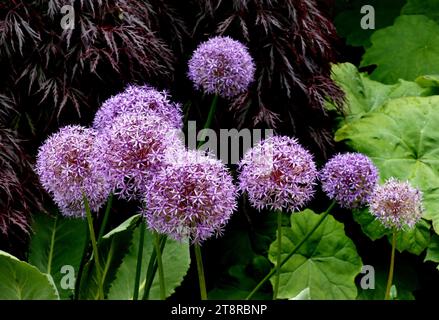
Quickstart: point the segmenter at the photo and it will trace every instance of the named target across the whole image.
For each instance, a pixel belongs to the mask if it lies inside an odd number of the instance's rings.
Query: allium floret
[[[265,209],[295,211],[304,206],[307,202],[311,200],[314,194],[314,188],[318,174],[313,158],[310,152],[303,148],[296,139],[284,136],[273,136],[263,141],[248,151],[244,156],[239,165],[240,176],[239,177],[239,184],[240,190],[247,193],[250,203],[259,210]]]
[[[145,206],[143,213],[146,218],[149,228],[158,232],[166,234],[175,239],[180,240],[188,238],[194,243],[199,243],[215,235],[219,236],[236,208],[236,202],[237,190],[233,183],[232,178],[224,164],[210,155],[205,155],[202,151],[191,151],[178,154],[177,159],[163,168],[151,181],[146,187]]]
[[[159,116],[165,121],[169,122],[175,129],[181,129],[183,124],[181,106],[180,104],[171,102],[166,91],[159,91],[152,87],[147,85],[140,86],[130,85],[122,92],[106,100],[97,112],[92,126],[99,131],[110,126],[115,118],[123,114],[134,113]]]
[[[116,118],[113,123],[107,130],[103,131],[97,140],[98,147],[101,151],[98,157],[98,162],[101,169],[107,176],[113,187],[114,193],[120,197],[129,200],[138,198],[142,192],[144,185],[153,177],[156,172],[164,163],[167,157],[167,153],[175,149],[184,148],[179,131],[171,126],[160,117],[153,115],[136,114],[132,113],[122,115]]]
[[[378,181],[378,171],[371,160],[365,155],[358,153],[347,153],[343,154],[339,154],[330,159],[321,171],[320,176],[323,191],[327,194],[330,199],[333,199],[342,207],[350,209],[357,208],[368,203],[370,196],[374,189]]]
[[[60,208],[62,214],[68,216],[81,217],[85,215],[83,196],[87,197],[90,207],[94,211],[98,211],[100,207],[104,204],[111,191],[111,187],[105,174],[99,170],[96,161],[96,154],[95,143],[97,134],[95,130],[78,126],[68,126],[62,128],[56,133],[49,137],[39,149],[37,157],[36,170],[40,181],[44,188],[52,195],[55,202]]]
[[[422,217],[424,209],[422,202],[422,192],[419,190],[411,186],[409,182],[401,182],[394,178],[391,178],[382,185],[376,187],[372,196],[369,207],[371,212],[382,224],[388,228],[400,230],[409,229],[413,228],[415,225]]]
[[[247,49],[243,44],[229,37],[214,37],[199,45],[189,62],[189,69],[188,76],[193,82],[196,89],[202,89],[207,93],[212,94],[216,94],[225,98],[231,98],[246,91],[250,83],[254,80],[255,66],[254,62]]]

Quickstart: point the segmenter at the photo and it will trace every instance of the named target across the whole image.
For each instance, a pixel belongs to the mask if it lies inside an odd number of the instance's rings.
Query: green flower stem
[[[86,263],[89,250],[90,240],[90,235],[89,230],[87,225],[86,231],[86,235],[84,247],[80,263],[78,270],[78,273],[75,282],[74,300],[78,300],[79,298],[80,291],[80,287],[83,271]]]
[[[78,300],[80,291],[80,284],[84,268],[87,261],[87,257],[89,248],[90,236],[89,227],[87,227],[86,238],[85,244],[78,271],[78,273],[75,282],[75,287],[74,300]],[[109,214],[111,210],[113,198],[113,194],[111,193],[108,199],[106,208],[97,241],[98,245],[99,244],[105,232],[106,224],[107,226]]]
[[[199,283],[200,288],[201,300],[207,300],[207,294],[205,278],[201,250],[199,245],[195,243],[194,248],[196,258]],[[212,101],[209,112],[208,117],[203,128],[206,129],[210,128],[214,116],[216,111],[218,100],[218,95],[214,95],[213,101]],[[204,134],[198,143],[197,148],[198,149],[203,145],[205,138]]]
[[[207,129],[210,128],[214,116],[216,111],[218,99],[218,95],[215,95],[211,104],[211,106],[209,112],[208,117],[203,128],[203,129]],[[201,146],[204,142],[205,138],[205,135],[203,135],[200,140],[197,146],[197,149],[201,147]]]
[[[109,215],[112,207],[113,198],[113,194],[111,193],[108,198],[106,207],[102,223],[101,224],[99,233],[97,241],[97,243],[101,243],[100,242],[105,233],[106,225],[107,227]]]
[[[389,300],[390,298],[390,293],[393,281],[394,268],[395,260],[396,242],[396,238],[397,234],[395,230],[392,235],[392,247],[391,256],[390,265],[387,283],[386,291],[385,296],[385,300]]]
[[[104,299],[104,294],[102,280],[102,271],[100,263],[98,250],[97,245],[96,238],[93,226],[93,221],[91,212],[87,198],[84,194],[83,197],[85,208],[87,220],[89,228],[90,239],[92,244],[93,254],[96,266],[96,270],[98,279],[98,284],[99,294],[98,298],[100,299]]]
[[[329,214],[332,210],[335,205],[335,204],[334,200],[325,212],[321,214],[320,218],[317,222],[313,227],[305,236],[294,248],[281,262],[279,265],[279,269],[280,268],[292,257],[309,238],[321,224]],[[258,284],[246,298],[246,300],[250,300],[253,296],[260,288],[266,282],[276,273],[277,269],[278,268],[273,268]]]
[[[146,276],[144,292],[142,299],[143,300],[147,300],[149,297],[150,290],[158,267],[157,263],[155,245],[151,254],[147,269]],[[160,245],[160,252],[163,252],[166,242],[167,238],[164,234],[161,238]]]
[[[149,294],[153,281],[153,279],[156,273],[157,267],[156,257],[155,244],[151,254],[146,274],[144,291],[143,295],[142,300],[146,300],[149,298]]]
[[[281,242],[282,234],[282,212],[280,209],[277,213],[277,235],[278,239],[277,244],[277,256],[276,271],[276,275],[274,289],[273,300],[276,300],[278,295],[280,279],[281,259],[281,252],[282,240]]]
[[[207,294],[204,270],[202,258],[201,249],[199,244],[194,244],[194,249],[196,258],[198,275],[200,291],[201,296],[201,300],[207,300]]]
[[[160,245],[160,235],[157,233],[155,233],[155,243],[156,257],[158,269],[159,277],[160,297],[161,301],[166,299],[166,291],[164,277],[164,272],[162,260],[162,255]]]
[[[143,249],[144,245],[145,233],[146,225],[142,222],[139,227],[140,227],[140,235],[138,253],[137,258],[136,271],[135,276],[134,287],[133,300],[138,300],[140,281],[141,272],[143,256]]]

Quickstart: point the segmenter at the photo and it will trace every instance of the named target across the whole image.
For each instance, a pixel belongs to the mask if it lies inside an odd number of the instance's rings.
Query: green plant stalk
[[[109,216],[112,206],[113,198],[113,194],[111,193],[108,198],[106,207],[102,223],[101,224],[99,233],[97,241],[97,243],[101,243],[100,242],[105,233],[105,230],[108,223]]]
[[[279,265],[279,269],[280,268],[292,257],[309,238],[321,224],[329,214],[335,205],[335,201],[334,200],[325,212],[321,214],[320,218],[317,222],[313,227],[305,236],[294,248],[281,262]],[[253,296],[260,288],[266,282],[276,273],[277,269],[278,268],[273,268],[258,284],[246,298],[245,300],[250,300]]]
[[[201,250],[199,244],[194,244],[194,250],[196,258],[198,275],[199,283],[200,290],[201,300],[207,300],[207,294],[205,278],[204,269],[202,258]],[[204,125],[203,129],[207,129],[210,128],[214,116],[217,108],[218,100],[218,95],[214,95],[210,108],[209,112],[208,117]],[[203,135],[198,143],[197,148],[198,150],[203,144],[205,139],[205,135]]]
[[[149,296],[150,290],[158,267],[157,263],[155,245],[154,247],[150,257],[146,274],[145,286],[143,295],[142,300],[147,300]],[[161,238],[160,247],[160,251],[163,252],[166,242],[167,238],[164,234]]]
[[[277,244],[277,253],[276,274],[275,283],[274,287],[273,300],[276,300],[278,295],[280,280],[281,260],[281,256],[282,240],[281,242],[282,234],[282,212],[280,209],[277,213],[277,235],[278,239]]]
[[[80,289],[80,285],[82,277],[83,272],[87,258],[90,242],[90,234],[88,226],[87,225],[86,232],[86,237],[83,251],[80,263],[78,270],[78,273],[75,281],[75,285],[74,300],[78,300],[79,298]]]
[[[98,279],[98,284],[99,296],[98,294],[99,299],[104,299],[104,294],[102,280],[102,271],[100,263],[98,250],[97,245],[96,238],[93,226],[93,221],[91,212],[87,198],[84,194],[83,197],[85,208],[87,220],[89,228],[90,239],[92,244],[93,254],[96,266],[96,270]]]
[[[385,296],[385,300],[389,300],[390,298],[390,293],[393,281],[394,270],[395,258],[396,244],[396,240],[397,232],[395,231],[393,231],[392,238],[392,247],[391,256],[390,265],[387,283]]]
[[[90,234],[89,227],[87,227],[86,232],[86,239],[84,248],[79,267],[77,276],[75,282],[74,300],[78,300],[80,291],[80,284],[85,264],[87,260],[87,256],[89,248],[90,240]],[[100,230],[97,242],[98,243],[100,242],[104,234],[106,226],[108,221],[108,217],[112,206],[113,194],[111,193],[107,201],[107,204]]]
[[[194,244],[194,249],[196,258],[198,275],[199,283],[200,290],[201,300],[207,300],[207,294],[205,278],[203,263],[202,258],[201,249],[199,244]]]
[[[155,248],[155,244],[154,247],[150,257],[146,274],[144,291],[143,295],[142,300],[146,300],[149,298],[149,294],[153,281],[155,275],[157,270],[156,253]]]
[[[159,277],[160,298],[161,300],[165,300],[166,298],[166,291],[164,277],[164,272],[162,260],[162,255],[160,247],[160,235],[157,233],[155,233],[155,242],[156,256],[158,269]]]
[[[145,231],[146,227],[144,223],[140,223],[140,235],[138,252],[137,259],[135,278],[134,283],[134,287],[133,300],[138,300],[140,281],[141,272],[143,256],[143,249],[144,245]]]
[[[215,95],[211,104],[209,112],[208,117],[204,125],[203,129],[207,129],[210,128],[212,122],[216,111],[218,99],[218,95]],[[201,147],[203,144],[206,137],[203,135],[200,140],[197,146],[197,149]]]

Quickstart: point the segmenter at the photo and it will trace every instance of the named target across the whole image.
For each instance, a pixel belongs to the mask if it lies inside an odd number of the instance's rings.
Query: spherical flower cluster
[[[181,129],[183,124],[181,107],[179,104],[171,102],[166,91],[160,92],[148,85],[140,86],[131,85],[127,87],[125,91],[114,96],[105,101],[101,107],[96,113],[93,125],[95,129],[100,130],[109,127],[117,116],[129,113],[138,113],[148,115],[150,114],[162,117],[163,121],[168,121],[174,128]]]
[[[207,93],[216,94],[225,98],[231,98],[247,90],[248,86],[254,80],[255,65],[246,47],[241,43],[228,37],[214,37],[203,43],[197,48],[189,62],[189,77],[197,89],[201,88]]]
[[[114,121],[112,125],[99,136],[96,143],[101,152],[98,157],[97,162],[101,171],[106,173],[108,179],[114,187],[114,193],[125,199],[129,200],[138,197],[144,186],[161,166],[164,162],[167,154],[170,150],[184,147],[179,135],[179,130],[172,127],[160,117],[152,115],[134,114],[132,113],[119,116]]]
[[[146,188],[144,215],[150,228],[160,233],[164,233],[177,240],[188,238],[194,243],[199,243],[214,235],[219,235],[235,209],[237,192],[227,168],[218,160],[199,151],[186,151],[180,153],[173,163],[164,167],[151,181]]]
[[[388,228],[402,230],[406,228],[413,228],[417,222],[421,219],[423,214],[422,195],[421,191],[413,187],[407,182],[401,182],[391,177],[384,185],[378,186],[375,189],[370,202],[370,211],[382,224]]]
[[[39,149],[36,165],[36,171],[43,186],[52,196],[60,208],[62,214],[69,216],[80,217],[85,215],[83,196],[86,196],[90,206],[93,211],[97,211],[105,202],[111,190],[111,188],[104,174],[98,170],[95,162],[96,154],[95,143],[96,133],[94,130],[85,128],[78,126],[68,126],[61,129],[56,133],[49,137]]]
[[[239,164],[240,174],[239,180],[240,190],[247,192],[250,203],[259,210],[266,208],[274,210],[278,210],[285,209],[289,211],[294,211],[305,205],[314,196],[314,188],[318,174],[312,155],[299,144],[296,139],[283,136],[273,136],[263,141],[248,151]]]
[[[374,189],[378,181],[378,170],[367,156],[357,153],[346,153],[337,155],[328,161],[320,174],[320,179],[322,183],[323,191],[327,194],[330,199],[335,199],[340,206],[348,209],[357,208],[368,203],[370,196]]]

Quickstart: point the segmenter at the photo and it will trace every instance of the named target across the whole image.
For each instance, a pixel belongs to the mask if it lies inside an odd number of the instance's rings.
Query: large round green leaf
[[[84,220],[80,219],[68,219],[58,215],[53,217],[43,214],[34,215],[34,221],[32,225],[32,229],[33,233],[30,244],[29,262],[38,268],[41,272],[49,274],[53,277],[54,282],[62,299],[67,299],[74,293],[70,286],[61,286],[62,278],[69,275],[61,273],[63,267],[67,266],[72,267],[76,275],[83,252],[86,240],[87,226]]]
[[[167,239],[162,255],[165,279],[166,297],[170,296],[181,283],[188,270],[190,265],[189,244],[186,242],[180,242],[169,239]],[[108,299],[129,300],[133,300],[135,274],[136,272],[138,248],[139,248],[140,228],[145,228],[145,224],[141,224],[134,232],[132,244],[117,272],[108,294]],[[139,298],[143,296],[146,278],[146,271],[154,245],[154,238],[151,232],[146,229],[145,234],[142,265],[139,292]],[[149,299],[160,299],[158,272],[157,271],[149,295]]]
[[[358,119],[370,112],[376,110],[388,101],[396,98],[427,95],[430,90],[425,88],[419,83],[400,80],[396,84],[388,85],[369,79],[367,75],[359,72],[353,64],[346,63],[332,65],[331,78],[343,89],[345,96],[344,114],[340,117],[339,125]],[[328,110],[337,110],[334,105],[328,102],[326,106]]]
[[[439,25],[425,16],[421,15],[408,15],[397,18],[393,26],[376,31],[371,38],[372,46],[366,50],[361,63],[362,66],[377,65],[377,67],[371,75],[373,79],[387,83],[395,83],[399,79],[414,80],[421,75],[439,73]]]
[[[408,180],[415,186],[421,189],[424,193],[425,219],[432,220],[435,231],[439,234],[439,132],[437,128],[439,121],[439,96],[430,97],[410,97],[391,100],[378,110],[368,114],[362,118],[345,125],[336,132],[335,141],[345,141],[351,148],[367,155],[372,159],[379,169],[382,180],[394,177],[404,180]]]
[[[397,232],[396,243],[396,247],[399,252],[407,251],[413,254],[420,255],[428,246],[430,242],[430,225],[426,220],[421,219],[417,224],[415,228],[402,232]],[[391,242],[392,235],[388,234],[388,240],[390,244]]]
[[[361,46],[368,47],[370,44],[370,38],[374,31],[388,26],[392,25],[395,18],[399,16],[401,8],[405,3],[405,0],[336,0],[336,6],[337,14],[335,18],[335,24],[338,34],[346,38],[348,44],[354,46]],[[365,15],[361,13],[361,8],[366,5],[371,5],[375,10],[375,29],[363,29],[360,23]]]
[[[425,95],[439,95],[439,74],[435,74],[437,75],[426,75],[420,76],[414,81],[421,87],[429,89],[428,93],[431,93]]]
[[[398,233],[396,247],[399,252],[407,251],[414,254],[419,255],[426,249],[430,242],[430,230],[431,226],[429,222],[421,219],[413,229]],[[391,240],[392,231],[383,226],[383,224],[372,215],[367,208],[361,208],[363,209],[353,210],[353,216],[355,221],[360,224],[362,230],[370,239],[375,240],[382,238],[383,236],[387,236],[390,244]]]
[[[362,266],[361,259],[357,253],[355,245],[345,234],[344,225],[329,215],[311,236],[281,269],[279,293],[277,297],[289,299],[295,297],[305,289],[309,287],[309,298],[314,299],[355,299],[357,295],[357,290],[354,279],[361,270]],[[282,247],[282,256],[284,257],[293,250],[296,244],[300,242],[319,220],[319,215],[310,210],[291,214],[291,228],[283,228]],[[271,261],[275,263],[278,250],[277,239],[270,247],[269,256]],[[270,281],[274,282],[274,276]]]
[[[439,236],[435,235],[431,238],[431,241],[427,250],[427,253],[424,261],[430,261],[439,264],[439,240]],[[437,267],[438,271],[439,269],[439,265]]]
[[[388,229],[378,220],[370,213],[368,207],[358,209],[354,209],[352,212],[354,220],[360,225],[363,232],[365,234],[372,240],[376,240],[382,238],[382,237],[391,233],[391,230]]]
[[[406,5],[402,9],[401,13],[407,15],[424,15],[438,22],[439,22],[439,0],[407,0]]]
[[[5,252],[0,250],[0,300],[58,300],[59,298],[57,290],[50,275],[42,273],[35,267],[25,262],[19,260],[15,257]]]

